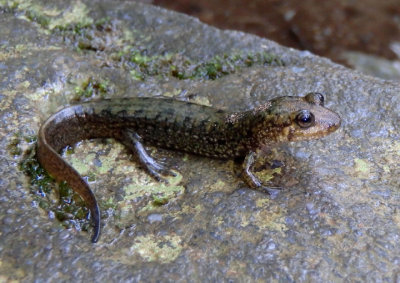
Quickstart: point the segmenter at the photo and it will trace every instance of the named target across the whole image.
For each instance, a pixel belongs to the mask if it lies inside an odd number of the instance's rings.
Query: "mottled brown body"
[[[178,150],[201,155],[219,158],[232,158],[245,157],[244,169],[245,179],[251,187],[258,187],[262,185],[251,172],[255,151],[260,148],[282,142],[308,139],[322,137],[337,129],[341,121],[337,114],[323,107],[323,96],[313,92],[304,97],[282,97],[274,99],[259,107],[245,112],[230,112],[191,103],[169,99],[143,98],[127,98],[89,102],[65,108],[51,116],[40,128],[38,142],[38,158],[43,167],[58,181],[66,181],[73,189],[79,193],[89,206],[95,226],[95,232],[92,238],[93,243],[97,241],[100,233],[100,213],[95,197],[87,184],[77,172],[61,158],[58,152],[63,148],[84,139],[99,138],[116,138],[136,154],[152,175],[160,179],[164,175],[173,173],[159,164],[146,153],[142,143],[159,147]]]

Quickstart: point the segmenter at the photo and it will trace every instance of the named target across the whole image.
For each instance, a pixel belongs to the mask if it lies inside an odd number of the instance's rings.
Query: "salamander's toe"
[[[168,178],[169,177],[176,177],[177,175],[177,173],[172,170],[167,168],[159,163],[152,163],[151,165],[147,166],[147,169],[150,174],[158,181],[160,182],[169,183]]]
[[[283,188],[277,187],[270,187],[262,186],[257,189],[259,190],[266,193],[270,195],[271,199],[275,199],[278,195],[282,189]]]

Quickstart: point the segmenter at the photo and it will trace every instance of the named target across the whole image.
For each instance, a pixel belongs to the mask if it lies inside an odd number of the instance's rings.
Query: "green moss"
[[[188,78],[202,78],[214,80],[223,76],[234,73],[239,70],[243,68],[250,67],[254,65],[283,65],[283,62],[277,57],[265,52],[260,52],[258,53],[250,53],[246,54],[238,53],[234,53],[230,55],[226,54],[222,56],[216,56],[207,62],[201,63],[196,65],[193,72]]]
[[[0,1],[0,9],[6,12],[12,12],[25,15],[26,19],[36,23],[46,30],[52,30],[56,27],[63,27],[75,24],[82,26],[90,25],[93,21],[93,19],[89,17],[89,11],[86,5],[82,2],[78,1],[67,8],[60,8],[54,3],[43,3],[39,1],[23,0],[16,0],[12,1]]]
[[[74,152],[74,147],[70,146],[68,146],[64,149],[64,153],[68,155],[75,153]]]
[[[46,196],[46,194],[50,193],[51,189],[52,189],[50,184],[54,181],[40,165],[36,159],[36,155],[35,146],[34,146],[27,150],[23,159],[19,165],[21,171],[25,173],[30,178],[31,192],[37,195],[42,196]]]
[[[109,81],[107,80],[98,80],[92,77],[88,77],[82,84],[82,85],[75,88],[75,95],[74,100],[81,100],[81,98],[100,97],[104,98],[108,92],[109,85]]]
[[[36,142],[30,137],[25,138],[33,143],[31,146],[26,152],[22,160],[19,165],[22,172],[29,177],[30,187],[30,192],[38,206],[43,209],[54,214],[64,227],[68,228],[73,227],[78,230],[88,230],[90,226],[90,222],[88,220],[88,215],[89,211],[84,202],[77,193],[76,193],[64,182],[57,185],[55,181],[44,169],[38,162],[36,155]]]
[[[282,173],[282,168],[278,167],[278,168],[269,169],[265,169],[261,171],[257,172],[255,172],[256,176],[264,183],[266,183],[272,180],[273,180],[276,175],[281,175]]]
[[[89,17],[89,8],[83,3],[78,1],[66,11],[48,8],[37,4],[33,4],[29,1],[23,2],[15,1],[11,4],[5,5],[25,14],[28,19],[37,23],[44,29],[63,39],[66,44],[71,45],[79,51],[101,52],[106,56],[105,60],[114,61],[118,67],[125,69],[136,80],[144,80],[148,77],[155,76],[170,76],[181,80],[192,79],[215,80],[219,78],[236,72],[242,69],[258,65],[271,65],[280,66],[284,65],[281,59],[274,55],[267,52],[234,52],[230,54],[218,55],[206,61],[193,61],[180,54],[148,54],[148,49],[145,42],[150,40],[148,36],[128,29],[107,17],[96,20]],[[89,98],[94,92],[89,85],[79,90],[80,94]],[[100,93],[102,86],[98,86]],[[112,41],[111,46],[107,43]]]
[[[17,1],[1,0],[0,3],[0,11],[4,12],[5,13],[10,13],[15,12],[19,4]]]
[[[129,64],[125,64],[125,67],[130,69],[131,74],[136,78],[143,80],[149,76],[171,76],[181,80],[190,79],[195,79],[214,80],[226,75],[232,74],[242,69],[257,65],[270,65],[281,66],[285,64],[277,57],[265,52],[249,53],[245,54],[241,53],[226,54],[222,56],[216,56],[207,61],[194,62],[178,54],[173,55],[169,54],[161,56],[149,56],[133,47],[131,50],[126,53],[121,52],[114,58],[124,62],[128,60]]]
[[[161,197],[156,195],[152,195],[153,199],[153,205],[156,206],[162,206],[168,203],[169,199],[169,198],[165,196],[161,196]]]
[[[43,14],[35,10],[28,10],[26,11],[25,12],[25,16],[30,20],[37,23],[43,28],[47,29],[49,26],[51,19]]]
[[[116,202],[115,202],[113,197],[110,197],[108,200],[104,201],[100,201],[99,204],[102,209],[106,210],[111,209],[115,211],[117,209],[117,205]]]
[[[100,31],[108,29],[107,27],[111,24],[111,22],[110,18],[106,17],[105,17],[95,21],[73,22],[71,23],[53,26],[55,27],[51,31],[56,35],[60,35],[67,36],[72,35],[79,36],[83,36],[87,35],[91,39],[93,38],[91,34],[92,34],[92,31]]]
[[[141,81],[145,79],[145,77],[142,72],[140,72],[134,69],[133,69],[129,71],[130,74],[133,79],[137,80],[141,80]]]
[[[92,182],[96,181],[96,175],[92,172],[88,172],[87,176],[87,180],[88,182]]]
[[[20,146],[21,142],[21,137],[20,133],[15,133],[13,137],[10,142],[7,146],[7,149],[10,155],[15,156],[19,156],[22,154],[22,150]]]

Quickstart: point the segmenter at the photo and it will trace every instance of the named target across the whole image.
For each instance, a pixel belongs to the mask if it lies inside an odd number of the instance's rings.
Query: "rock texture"
[[[257,280],[304,281],[398,281],[400,260],[400,192],[400,84],[369,77],[308,53],[285,48],[273,42],[239,32],[217,30],[187,16],[130,1],[72,1],[0,1],[0,224],[0,281],[69,281],[73,280],[120,281],[253,281]],[[134,161],[121,145],[113,141],[84,141],[63,155],[89,180],[103,210],[103,233],[99,244],[91,244],[84,219],[79,222],[66,212],[69,203],[79,204],[71,196],[61,212],[51,208],[57,206],[62,189],[45,191],[23,169],[41,122],[58,108],[78,99],[125,96],[170,96],[227,109],[248,109],[273,97],[285,95],[302,95],[311,91],[326,93],[327,106],[342,115],[342,126],[339,131],[321,140],[280,146],[271,153],[281,170],[275,171],[271,184],[282,186],[282,192],[274,199],[246,187],[238,176],[238,164],[155,149],[151,152],[181,173],[167,185],[155,182]],[[259,174],[268,182],[269,169],[260,162]]]

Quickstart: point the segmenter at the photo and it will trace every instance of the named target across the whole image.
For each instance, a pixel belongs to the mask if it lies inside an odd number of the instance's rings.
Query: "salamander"
[[[214,158],[233,159],[243,159],[243,178],[251,188],[264,188],[268,190],[252,172],[252,168],[257,150],[285,142],[305,140],[323,137],[339,128],[341,120],[338,114],[324,107],[324,96],[319,93],[309,93],[303,97],[289,96],[275,98],[256,108],[241,112],[227,111],[193,103],[164,98],[121,98],[87,102],[67,107],[50,116],[41,126],[38,134],[37,153],[38,161],[57,182],[66,181],[72,189],[78,193],[89,207],[94,227],[94,231],[91,241],[94,243],[98,241],[100,234],[100,211],[95,196],[89,186],[76,170],[63,160],[59,153],[65,147],[85,139],[100,138],[113,138],[125,145],[138,159],[151,175],[160,180],[175,173],[151,157],[145,150],[144,144],[167,149],[172,149]]]

